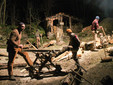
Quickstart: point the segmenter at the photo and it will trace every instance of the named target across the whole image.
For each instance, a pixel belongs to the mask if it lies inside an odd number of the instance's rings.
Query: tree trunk
[[[4,2],[5,1],[1,0],[0,3],[0,24],[2,24],[2,9]]]
[[[11,17],[11,24],[14,25],[15,25],[15,0],[13,0],[12,10],[11,15],[12,19]]]
[[[29,17],[30,29],[30,33],[31,31],[31,8],[29,8]]]
[[[3,25],[5,25],[5,19],[6,7],[6,0],[4,0],[4,5],[3,16]]]
[[[29,31],[31,32],[31,16],[32,4],[31,0],[28,0],[28,10],[29,22],[29,29],[30,27]]]

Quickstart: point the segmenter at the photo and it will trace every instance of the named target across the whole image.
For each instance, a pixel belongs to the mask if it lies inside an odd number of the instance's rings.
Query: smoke
[[[112,13],[113,15],[113,0],[86,0],[87,2],[86,3],[88,4],[92,2],[97,6],[104,12],[104,16],[109,17],[109,16],[113,16]]]
[[[100,3],[100,7],[104,12],[105,16],[108,16],[106,17],[110,16],[113,10],[113,0],[103,0],[101,4]]]

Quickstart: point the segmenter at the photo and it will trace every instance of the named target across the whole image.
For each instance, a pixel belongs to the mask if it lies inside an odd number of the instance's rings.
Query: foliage
[[[6,49],[6,42],[9,37],[10,33],[12,29],[17,28],[14,26],[12,26],[0,25],[0,47],[5,47]]]
[[[83,30],[82,31],[78,33],[78,38],[79,36],[80,40],[85,41],[89,41],[93,39],[93,35],[91,31],[90,26],[83,28]]]
[[[80,23],[77,23],[72,26],[72,31],[75,33],[77,33],[81,31],[83,27],[84,26]]]
[[[16,26],[12,25],[7,26],[3,25],[1,25],[0,35],[1,34],[4,36],[9,36],[9,35],[11,31],[12,30],[16,28]]]
[[[43,37],[42,38],[44,37],[44,39],[43,40],[45,40],[43,42],[46,41],[46,36],[45,36],[45,32],[44,29],[40,26],[35,25],[35,23],[32,23],[32,30],[30,31],[29,25],[26,25],[26,29],[23,32],[22,42],[25,42],[25,39],[29,38],[30,41],[32,43],[36,42],[35,33],[36,33],[36,31],[38,29],[40,33],[43,34]],[[9,38],[9,36],[11,32],[13,29],[18,28],[16,26],[13,26],[13,25],[8,25],[8,26],[2,25],[0,26],[0,35],[2,35],[4,42],[6,42],[7,38]],[[41,42],[42,42],[42,39]],[[24,39],[24,38],[26,38]]]
[[[35,36],[37,29],[41,35],[42,33],[42,38],[45,38],[40,40],[41,44],[44,42],[45,42],[46,38],[47,39],[45,35],[45,31],[44,28],[43,28],[35,23],[36,22],[32,22],[31,25],[31,30],[29,25],[26,25],[25,33],[28,35],[28,38],[31,43],[34,44],[36,43],[36,36]]]
[[[106,18],[102,21],[101,21],[100,25],[103,26],[104,30],[105,30],[106,34],[112,34],[113,28],[113,18]]]
[[[37,24],[33,23],[31,25],[31,30],[29,25],[26,25],[26,27],[25,31],[28,35],[30,38],[35,38],[35,34],[38,28],[39,33],[45,35],[45,31],[44,28],[40,27],[42,26],[37,26]]]
[[[40,26],[38,26],[38,29],[39,33],[43,34],[44,36],[45,34],[45,30]]]

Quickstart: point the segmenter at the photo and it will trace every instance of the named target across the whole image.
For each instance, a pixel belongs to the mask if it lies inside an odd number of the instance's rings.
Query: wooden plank
[[[71,52],[69,52],[67,51],[63,53],[57,57],[52,60],[53,61],[57,61],[65,56]],[[68,57],[68,56],[67,55],[67,57]]]
[[[36,50],[38,49],[32,44],[31,44],[29,40],[26,41]]]
[[[55,51],[61,51],[59,50],[34,50],[26,49],[21,50],[23,51],[34,52],[44,52]]]
[[[8,56],[5,52],[5,55],[4,53],[0,53],[0,57],[1,56],[9,57]]]
[[[14,64],[13,66],[14,68],[17,67],[23,67],[27,66],[27,63],[22,63],[18,64]],[[0,70],[3,69],[7,69],[8,68],[7,64],[0,63]]]

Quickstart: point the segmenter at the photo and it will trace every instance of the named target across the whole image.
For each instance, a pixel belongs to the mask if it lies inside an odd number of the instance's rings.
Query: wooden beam
[[[27,63],[22,63],[18,64],[14,64],[13,66],[14,68],[17,67],[23,67],[27,66]],[[8,68],[7,64],[0,63],[0,70],[3,69],[7,69]]]
[[[7,57],[9,56],[5,53],[0,53],[0,56],[4,56]]]
[[[36,50],[38,49],[32,44],[31,44],[29,40],[26,41]]]
[[[35,50],[23,49],[23,51],[34,52],[44,52],[55,51],[61,51],[59,50]]]

